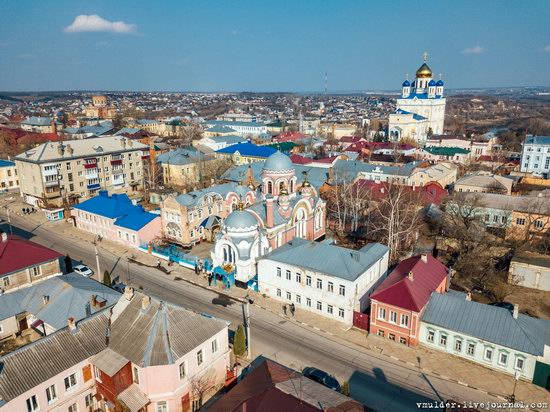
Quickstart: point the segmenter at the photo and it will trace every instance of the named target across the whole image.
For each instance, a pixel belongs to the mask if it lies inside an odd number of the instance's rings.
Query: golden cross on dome
[[[425,52],[423,54],[423,61],[426,62],[428,58],[428,54],[429,53]]]
[[[406,73],[405,78],[407,81],[408,79],[408,73]]]

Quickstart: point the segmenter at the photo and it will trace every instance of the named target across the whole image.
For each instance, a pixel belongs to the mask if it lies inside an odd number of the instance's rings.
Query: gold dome
[[[432,71],[428,65],[424,62],[420,68],[416,71],[416,78],[432,78]]]

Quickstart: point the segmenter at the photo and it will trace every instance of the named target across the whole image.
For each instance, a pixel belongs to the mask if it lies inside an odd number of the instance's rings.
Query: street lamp
[[[514,376],[514,381],[513,392],[509,397],[509,401],[513,403],[515,402],[515,392],[517,383],[520,377],[520,373],[519,371],[515,371]]]

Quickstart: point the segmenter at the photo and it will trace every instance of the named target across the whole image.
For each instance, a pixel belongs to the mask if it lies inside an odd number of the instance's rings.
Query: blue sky
[[[121,0],[67,1],[3,0],[0,18],[0,90],[163,90],[186,91],[318,91],[324,88],[324,73],[328,72],[329,90],[395,89],[399,87],[406,73],[412,76],[421,62],[421,52],[428,51],[430,65],[435,73],[442,73],[448,87],[454,88],[533,85],[550,86],[550,5],[546,0],[534,1],[460,1],[264,0],[188,1],[184,0],[130,1]]]

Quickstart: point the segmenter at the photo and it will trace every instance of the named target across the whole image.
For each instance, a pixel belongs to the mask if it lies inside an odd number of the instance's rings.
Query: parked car
[[[76,273],[86,277],[91,277],[94,273],[90,268],[85,265],[81,264],[80,264],[73,267],[73,271]]]
[[[305,367],[302,372],[304,376],[316,382],[321,384],[326,387],[334,390],[339,392],[342,389],[337,379],[333,376],[319,369],[312,367]]]
[[[113,284],[112,288],[117,291],[121,293],[124,293],[126,286],[124,283],[118,283],[114,285]]]

